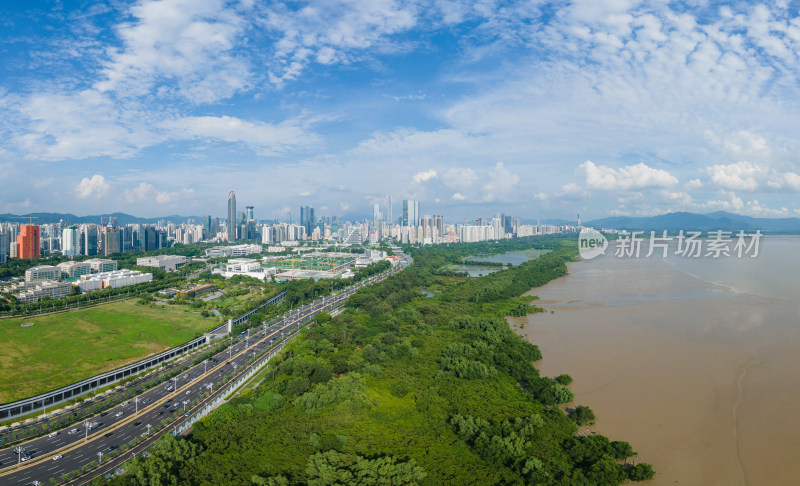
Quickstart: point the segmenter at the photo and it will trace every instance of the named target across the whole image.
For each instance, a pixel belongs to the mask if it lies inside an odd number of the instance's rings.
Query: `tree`
[[[577,425],[584,425],[592,423],[595,419],[595,415],[591,409],[587,406],[580,405],[568,415]]]
[[[634,481],[642,481],[651,479],[656,475],[651,465],[646,463],[642,463],[636,465],[632,467],[628,470],[628,478]]]

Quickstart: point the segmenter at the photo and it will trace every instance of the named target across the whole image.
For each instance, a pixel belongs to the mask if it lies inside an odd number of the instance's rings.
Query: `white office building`
[[[79,281],[76,283],[82,292],[86,292],[108,288],[118,288],[152,281],[152,274],[131,270],[123,269],[114,271],[81,276]]]
[[[24,303],[38,302],[45,296],[55,299],[60,299],[69,295],[72,290],[72,284],[65,282],[61,282],[50,280],[38,280],[34,281],[22,283],[12,288],[12,294],[19,302]]]
[[[38,280],[51,280],[58,281],[61,277],[61,268],[57,266],[44,265],[30,268],[25,272],[25,281],[30,282]]]
[[[78,262],[71,261],[67,262],[63,262],[58,264],[59,269],[60,267],[62,277],[72,279],[80,277],[82,275],[90,274],[92,272],[91,265],[86,262]]]
[[[109,272],[117,270],[117,263],[115,260],[94,258],[94,259],[85,260],[84,263],[88,263],[90,265],[92,272],[99,273],[105,272]]]

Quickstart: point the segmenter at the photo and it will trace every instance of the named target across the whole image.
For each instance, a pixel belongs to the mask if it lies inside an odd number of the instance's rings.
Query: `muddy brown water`
[[[611,256],[569,264],[569,275],[531,292],[548,312],[508,320],[516,331],[540,347],[545,358],[537,364],[543,375],[571,374],[577,404],[589,405],[599,418],[592,429],[614,440],[628,440],[639,454],[637,461],[652,463],[658,474],[651,485],[800,485],[800,389],[800,302],[793,284],[800,271],[800,238],[785,238],[774,242],[758,259],[709,262],[673,261],[666,259],[622,259]]]

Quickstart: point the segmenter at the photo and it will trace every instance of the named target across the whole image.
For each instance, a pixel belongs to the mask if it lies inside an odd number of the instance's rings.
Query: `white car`
[[[190,394],[191,391],[189,390],[187,390],[185,394],[187,395]]]
[[[117,417],[121,417],[123,414],[123,412],[118,412],[114,415]]]
[[[64,456],[60,455],[55,455],[53,458],[53,460],[57,460],[62,458]]]
[[[48,437],[53,438],[51,437],[56,437],[58,434],[58,432],[53,432],[49,434],[48,433]]]

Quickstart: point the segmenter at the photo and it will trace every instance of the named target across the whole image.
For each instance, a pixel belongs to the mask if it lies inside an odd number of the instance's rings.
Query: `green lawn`
[[[189,341],[217,323],[216,319],[202,317],[196,312],[186,312],[181,308],[152,308],[135,304],[133,299],[79,310],[33,318],[0,319],[0,403],[6,403],[45,392],[124,365]],[[21,327],[22,323],[33,322],[33,327]]]

